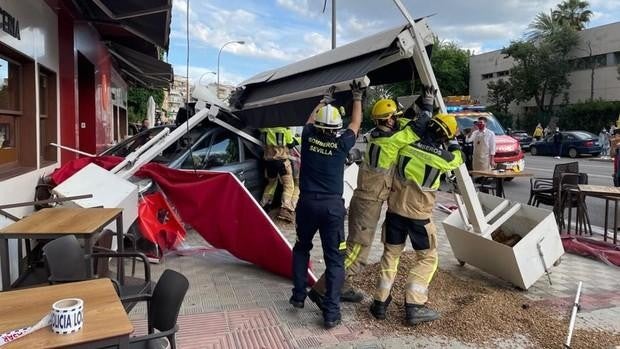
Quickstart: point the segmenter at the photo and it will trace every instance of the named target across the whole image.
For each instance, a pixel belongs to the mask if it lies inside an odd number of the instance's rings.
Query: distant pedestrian
[[[149,125],[149,120],[147,119],[143,119],[140,127],[139,132],[142,132],[147,130],[151,127]]]
[[[478,118],[476,126],[478,128],[472,132],[470,136],[466,138],[466,142],[473,142],[473,151],[472,166],[474,171],[489,171],[496,166],[494,159],[496,150],[495,137],[494,132],[485,127],[488,120],[486,117],[482,116]]]
[[[539,122],[536,127],[534,132],[533,133],[533,137],[538,141],[543,137],[544,133],[544,131],[541,124]]]
[[[553,135],[553,139],[555,152],[555,156],[556,160],[561,158],[562,148],[562,135],[559,128],[557,126]]]
[[[610,125],[609,132],[612,135],[614,135],[616,130],[616,126],[613,123]]]
[[[605,159],[609,158],[610,154],[610,145],[609,134],[606,129],[607,128],[603,128],[599,134],[599,143],[601,146],[602,150],[601,154],[603,159]]]
[[[549,136],[550,130],[549,126],[548,126],[544,128],[543,133],[543,137],[546,138],[547,138],[548,134]]]

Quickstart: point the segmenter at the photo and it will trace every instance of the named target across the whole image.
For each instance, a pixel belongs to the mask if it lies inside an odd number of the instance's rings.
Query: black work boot
[[[379,320],[384,320],[386,317],[387,308],[392,300],[392,298],[390,294],[387,299],[383,302],[376,300],[375,299],[371,305],[370,310],[370,311],[375,318]]]
[[[438,312],[423,305],[413,304],[406,303],[405,307],[406,323],[411,326],[421,323],[426,322],[433,321],[439,319],[439,314]]]
[[[341,316],[339,315],[336,319],[332,320],[324,320],[324,328],[326,329],[330,329],[335,327],[341,324]]]
[[[364,293],[360,290],[352,288],[345,290],[341,293],[340,300],[343,302],[359,303],[360,302],[364,299]]]
[[[320,310],[324,310],[323,307],[323,302],[324,296],[320,294],[320,293],[313,289],[311,289],[308,293],[308,297],[311,301],[315,303]]]
[[[301,301],[295,300],[293,296],[291,296],[289,300],[289,303],[294,307],[299,309],[304,308],[304,301]]]

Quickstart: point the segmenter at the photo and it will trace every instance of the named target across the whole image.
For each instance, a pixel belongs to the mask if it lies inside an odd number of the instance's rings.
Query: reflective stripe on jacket
[[[435,201],[435,191],[439,188],[441,174],[456,168],[463,163],[463,157],[460,150],[448,151],[421,141],[416,141],[404,147],[399,151],[392,191],[389,197],[388,206],[390,211],[408,218],[419,219],[430,219]]]
[[[362,166],[360,168],[358,175],[357,187],[354,195],[367,200],[387,200],[391,189],[394,168],[398,155],[399,149],[408,144],[417,140],[417,135],[408,127],[399,131],[386,131],[378,128],[372,131],[370,139],[366,149]]]
[[[294,142],[292,131],[287,127],[273,127],[271,128],[260,128],[261,135],[261,139],[265,145],[264,152],[264,160],[281,160],[289,158],[289,151],[288,146]]]

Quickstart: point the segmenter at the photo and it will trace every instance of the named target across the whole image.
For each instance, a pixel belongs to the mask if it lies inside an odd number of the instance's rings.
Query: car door
[[[553,154],[553,149],[554,145],[553,140],[553,135],[549,135],[536,145],[538,151],[540,155],[548,155]]]

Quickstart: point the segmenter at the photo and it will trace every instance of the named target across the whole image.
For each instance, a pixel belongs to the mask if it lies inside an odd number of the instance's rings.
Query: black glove
[[[436,96],[437,90],[432,86],[423,86],[423,101],[422,99],[423,104],[428,105],[433,105]]]
[[[320,103],[325,104],[325,105],[330,104],[335,101],[335,98],[333,97],[334,91],[335,93],[336,87],[334,86],[332,86],[329,88],[324,92],[323,97],[320,102]]]
[[[362,87],[360,82],[354,80],[350,85],[352,95],[352,99],[355,101],[361,101],[365,90],[366,89]]]

